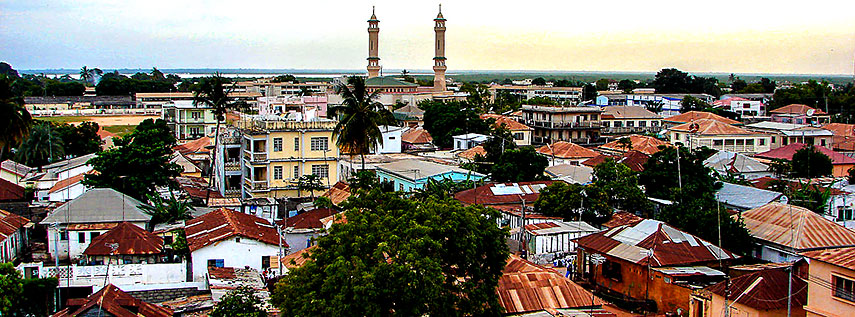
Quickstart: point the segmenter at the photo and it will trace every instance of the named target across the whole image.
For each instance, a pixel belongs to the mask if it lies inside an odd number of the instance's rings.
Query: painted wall
[[[804,309],[807,311],[807,316],[850,316],[855,310],[855,302],[850,301],[833,296],[833,291],[829,286],[834,275],[845,277],[851,280],[855,280],[855,270],[848,269],[815,260],[810,260],[809,265],[808,296],[808,302]]]
[[[240,237],[232,237],[225,240],[222,240],[192,252],[191,253],[193,276],[193,281],[201,282],[206,280],[208,259],[223,259],[225,267],[243,268],[247,266],[262,272],[262,256],[277,256],[279,252],[278,245],[271,245],[256,240]]]
[[[48,253],[50,253],[53,258],[57,256],[56,252],[58,251],[59,260],[65,260],[69,259],[69,253],[71,259],[78,259],[82,257],[85,250],[91,242],[92,238],[92,233],[99,233],[99,235],[108,231],[106,230],[80,230],[68,231],[67,236],[69,240],[57,239],[59,236],[57,233],[57,229],[49,225],[47,226],[48,242]],[[144,229],[146,228],[146,222],[132,222],[132,224]],[[64,224],[60,224],[58,228],[61,231],[66,231],[67,226]],[[85,233],[85,239],[81,242],[77,233]]]
[[[0,242],[0,263],[5,262],[11,262],[19,256],[23,250],[27,242],[26,239],[25,229],[20,228]]]
[[[86,192],[87,188],[81,183],[77,183],[62,190],[51,193],[49,193],[48,200],[52,202],[65,202],[76,198]]]

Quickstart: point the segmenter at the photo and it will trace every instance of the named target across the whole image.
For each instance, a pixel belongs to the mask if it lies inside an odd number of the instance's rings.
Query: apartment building
[[[329,188],[338,178],[336,164],[339,153],[332,135],[336,122],[328,119],[314,118],[307,120],[275,119],[264,119],[260,117],[249,117],[242,121],[242,153],[241,164],[243,171],[242,198],[269,197],[290,197],[309,196],[310,193],[302,192],[298,187],[300,176],[313,174],[319,176],[324,187]]]
[[[162,118],[166,121],[179,143],[186,141],[200,138],[213,133],[217,122],[211,107],[201,104],[197,104],[190,100],[176,100],[163,104]]]
[[[547,98],[563,104],[576,104],[581,102],[582,91],[582,87],[557,87],[543,86],[499,85],[494,85],[488,88],[490,92],[492,101],[495,102],[495,97],[499,94],[508,94],[521,100],[526,100],[537,97]]]
[[[549,144],[560,141],[569,141],[576,144],[583,145],[602,144],[600,135],[602,130],[601,117],[602,111],[600,107],[571,107],[549,106],[522,105],[523,123],[534,129],[532,144],[537,145]]]
[[[706,147],[717,150],[722,150],[739,153],[754,154],[769,151],[771,142],[771,136],[767,134],[750,131],[712,119],[702,119],[679,125],[669,128],[667,133],[673,145],[677,145],[682,144],[692,149]]]
[[[614,136],[649,133],[659,133],[662,129],[662,117],[640,106],[604,106],[602,116],[603,134]]]

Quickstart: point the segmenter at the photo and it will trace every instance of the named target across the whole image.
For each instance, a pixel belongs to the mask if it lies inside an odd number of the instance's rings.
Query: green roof
[[[414,83],[405,82],[391,77],[372,77],[374,78],[369,78],[365,80],[366,86],[371,87],[417,87],[418,85]]]

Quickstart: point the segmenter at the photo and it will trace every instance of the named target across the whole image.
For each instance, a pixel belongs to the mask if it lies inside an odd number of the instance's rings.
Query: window
[[[240,243],[241,242],[241,238],[240,237],[236,237],[235,240],[236,243]]]
[[[83,232],[79,232],[78,235],[78,242],[80,243],[84,243],[86,242],[85,233]]]
[[[821,139],[820,141],[820,145],[824,147],[826,146],[826,141],[825,139]]]
[[[101,234],[98,232],[91,232],[90,235],[90,241],[93,240]]]
[[[173,236],[165,236],[164,238],[163,236],[164,244],[172,244],[173,242]]]
[[[313,151],[326,151],[329,149],[328,146],[328,137],[312,137],[310,141],[310,149]]]
[[[64,240],[62,241],[68,240],[68,232],[66,231],[61,231],[59,232],[60,238],[60,240]]]
[[[201,115],[201,113],[197,111],[193,111],[195,112],[191,112],[191,115],[192,119],[196,119],[196,120],[200,119]]]
[[[832,276],[833,284],[833,296],[844,299],[850,301],[855,301],[855,281],[845,278],[838,276]]]
[[[222,259],[211,259],[207,260],[208,267],[224,267],[224,260]]]
[[[321,178],[327,178],[329,175],[329,166],[327,165],[312,165],[311,169],[312,173],[313,174]]]
[[[606,260],[602,265],[602,274],[604,278],[608,278],[619,282],[622,280],[621,271],[621,265],[615,262]]]
[[[776,137],[772,136],[774,137],[771,137],[771,144],[775,144],[776,142]]]
[[[281,180],[283,176],[283,168],[280,166],[274,166],[273,171],[273,176],[274,180]]]
[[[761,146],[765,146],[765,139],[759,139],[758,141],[758,145]]]
[[[647,125],[647,121],[639,121],[638,124],[639,127],[646,127]]]
[[[293,171],[293,178],[299,178],[300,174],[299,166],[294,166]]]
[[[399,184],[399,191],[404,191],[404,186],[403,184]]]
[[[524,133],[520,132],[516,133],[514,133],[513,138],[516,140],[523,140],[524,138]]]
[[[299,151],[300,145],[300,139],[297,137],[295,137],[294,140],[294,151]]]
[[[680,133],[675,133],[675,139],[677,140],[681,140],[681,136]]]
[[[278,152],[283,150],[283,139],[281,138],[274,138],[273,141],[273,150],[274,152]]]
[[[723,144],[723,140],[713,140],[713,145],[716,146],[722,146]]]
[[[634,127],[635,125],[635,121],[627,121],[626,124],[627,127]]]

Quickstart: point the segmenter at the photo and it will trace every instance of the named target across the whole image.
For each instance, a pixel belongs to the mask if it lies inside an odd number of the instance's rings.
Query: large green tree
[[[811,178],[831,175],[832,173],[833,165],[831,159],[823,153],[817,150],[815,146],[807,146],[794,153],[791,162],[791,172],[792,176],[800,178]]]
[[[246,287],[240,287],[230,291],[217,303],[211,313],[210,317],[230,317],[234,316],[245,317],[265,317],[269,314],[262,309],[262,300],[256,296],[253,289]]]
[[[654,154],[644,165],[645,169],[640,173],[639,183],[644,186],[648,196],[658,198],[672,200],[679,200],[685,197],[698,197],[703,193],[713,192],[720,184],[716,183],[711,170],[703,165],[703,161],[711,155],[713,151],[706,148],[691,150],[684,147],[668,147]],[[679,149],[679,164],[677,153]]]
[[[77,125],[65,124],[59,124],[54,127],[61,138],[63,143],[64,154],[75,157],[97,152],[101,150],[101,146],[103,142],[97,133],[100,128],[98,124],[94,122],[88,121]]]
[[[12,263],[0,263],[0,315],[10,315],[15,309],[15,305],[23,292],[23,284],[19,273]]]
[[[215,141],[212,156],[212,161],[216,161],[218,146],[219,148],[219,131],[221,123],[225,120],[225,115],[229,109],[239,108],[239,104],[230,95],[237,85],[234,84],[228,85],[229,79],[222,77],[217,73],[212,76],[203,78],[193,89],[193,104],[199,106],[204,106],[210,108],[217,122],[216,123],[214,137]],[[210,189],[214,172],[209,174],[208,181],[208,189],[206,193],[205,205],[209,202],[210,196]]]
[[[480,119],[478,111],[478,107],[467,102],[453,101],[444,102],[442,101],[424,100],[419,103],[418,107],[425,111],[424,118],[424,128],[431,134],[434,144],[442,148],[450,148],[452,145],[452,136],[470,133],[488,134],[491,129],[490,125],[484,120]]]
[[[156,120],[146,119],[137,126],[135,130],[129,136],[115,140],[117,147],[109,150],[100,152],[89,162],[98,173],[85,175],[83,183],[88,186],[113,188],[121,192],[141,200],[147,196],[153,194],[156,186],[175,186],[173,178],[180,175],[181,169],[177,164],[169,162],[173,152],[172,148],[176,143],[176,139],[164,120],[160,119]]]
[[[646,196],[639,186],[638,175],[628,167],[609,158],[602,163],[594,167],[592,182],[591,187],[595,188],[606,197],[605,202],[611,209],[617,209],[642,214],[646,214],[650,208],[650,204]]]
[[[18,147],[15,159],[21,163],[30,166],[40,166],[60,160],[64,157],[64,146],[61,136],[56,129],[52,127],[52,124],[45,122],[41,122],[32,127],[27,139]]]
[[[335,92],[343,98],[342,104],[331,106],[329,110],[330,116],[339,120],[334,130],[333,134],[336,139],[336,143],[340,151],[352,155],[360,155],[362,162],[362,169],[365,169],[364,155],[368,154],[377,149],[378,143],[382,142],[382,133],[379,126],[386,125],[394,125],[396,121],[392,113],[384,106],[376,100],[381,92],[379,89],[369,93],[366,86],[364,78],[357,76],[352,76],[347,78],[347,83],[340,82],[335,87]]]
[[[5,316],[47,316],[52,309],[53,295],[58,284],[57,278],[38,278],[22,279],[18,270],[10,263],[0,263],[0,315]]]
[[[495,210],[479,206],[464,206],[452,199],[440,200],[430,198],[424,201],[409,200],[401,197],[401,193],[384,193],[375,190],[351,199],[345,204],[347,222],[333,225],[328,235],[319,237],[318,244],[304,265],[293,270],[276,284],[272,302],[288,316],[426,316],[498,315],[501,310],[495,290],[509,253],[506,243],[507,231],[497,228],[494,219],[499,216]]]
[[[299,192],[307,191],[310,195],[313,201],[315,191],[319,191],[325,188],[319,176],[314,174],[310,174],[308,175],[304,175],[299,177],[297,186]]]
[[[10,148],[17,147],[27,136],[33,121],[31,116],[24,106],[23,99],[21,96],[15,94],[12,87],[13,79],[4,75],[0,75],[0,160],[3,160],[5,155]]]
[[[164,199],[161,195],[157,194],[147,195],[147,200],[150,205],[140,205],[139,207],[146,213],[152,216],[150,221],[152,226],[162,223],[169,223],[182,220],[187,220],[192,219],[191,211],[195,210],[189,200],[180,199],[171,194],[169,198]]]

